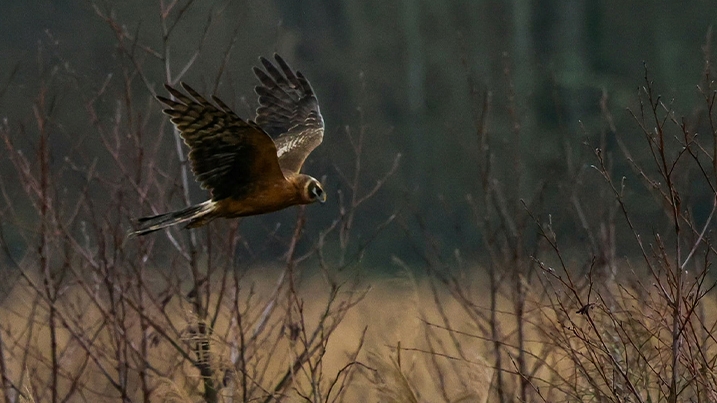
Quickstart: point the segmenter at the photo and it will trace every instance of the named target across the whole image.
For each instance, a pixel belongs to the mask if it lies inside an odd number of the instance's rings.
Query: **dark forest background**
[[[366,258],[381,267],[392,254],[413,262],[418,257],[410,251],[422,242],[410,236],[418,226],[429,230],[449,252],[457,248],[468,249],[479,259],[481,234],[471,224],[473,212],[465,196],[481,197],[476,159],[480,149],[477,133],[482,103],[488,95],[492,101],[489,125],[495,172],[514,201],[540,199],[540,211],[551,214],[567,239],[579,240],[584,236],[565,211],[572,189],[561,185],[579,178],[586,200],[599,174],[589,171],[593,151],[604,139],[607,152],[615,149],[614,133],[636,129],[626,108],[635,105],[646,67],[663,100],[670,101],[678,114],[691,115],[701,99],[696,87],[704,78],[704,49],[716,12],[711,1],[692,2],[688,5],[665,2],[615,1],[376,1],[309,1],[295,2],[242,1],[238,2],[204,1],[191,3],[172,33],[171,75],[175,77],[200,45],[201,55],[181,78],[206,94],[215,91],[244,117],[251,118],[256,104],[251,69],[259,56],[278,52],[308,76],[317,91],[327,126],[324,144],[311,156],[304,171],[320,178],[325,175],[330,195],[341,189],[335,165],[352,158],[345,128],[366,133],[363,186],[370,187],[400,152],[399,172],[365,208],[369,210],[356,229],[366,237],[373,237],[372,228],[397,213],[404,224],[383,229]],[[142,53],[142,46],[159,46],[161,37],[157,3],[142,1],[92,2],[17,1],[5,3],[0,31],[1,112],[10,125],[26,125],[33,118],[31,105],[41,85],[49,84],[58,135],[50,136],[53,162],[60,165],[66,156],[88,162],[99,157],[99,169],[111,170],[92,135],[86,113],[87,91],[120,84],[121,69],[129,63],[119,53],[116,34],[104,19],[109,16],[129,34],[124,44],[133,52]],[[162,63],[142,54],[145,82],[160,94],[167,75]],[[257,225],[269,229],[291,216],[291,211],[248,220],[242,226],[251,233]],[[160,121],[159,105],[148,100],[150,93],[138,83],[131,95]],[[641,222],[660,222],[660,209],[640,210],[641,198],[651,196],[632,187]],[[704,189],[694,189],[695,215],[706,216],[710,205],[699,206],[711,197]],[[310,222],[325,225],[321,217],[337,205],[330,201],[327,206],[309,208]],[[111,119],[115,100],[104,97],[99,106],[100,119]],[[630,173],[625,162],[615,165],[617,175]],[[197,189],[192,194],[193,202],[203,201],[204,193]],[[0,166],[4,178],[13,174],[7,163]],[[607,123],[600,102],[613,114]],[[25,247],[19,239],[10,245],[21,250]],[[174,144],[168,136],[166,148],[173,151]],[[80,184],[67,181],[68,191]],[[30,131],[25,141],[35,141]]]

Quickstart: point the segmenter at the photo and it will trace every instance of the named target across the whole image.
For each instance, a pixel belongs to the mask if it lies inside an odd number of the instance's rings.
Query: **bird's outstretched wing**
[[[258,183],[284,179],[277,157],[277,148],[270,136],[255,123],[243,121],[220,100],[214,96],[215,106],[183,82],[182,86],[188,95],[168,85],[164,85],[176,101],[157,95],[157,99],[169,107],[164,111],[179,131],[184,141],[190,149],[189,156],[193,173],[204,188],[211,191],[213,200],[218,201],[232,196],[239,198],[251,192]]]
[[[256,112],[256,123],[274,138],[281,168],[298,173],[308,155],[322,142],[324,130],[324,122],[319,109],[318,101],[310,84],[300,71],[294,72],[280,56],[275,53],[274,58],[278,64],[278,68],[270,61],[265,58],[259,58],[265,70],[254,67],[254,73],[262,84],[255,87],[255,91],[259,97],[259,106]]]

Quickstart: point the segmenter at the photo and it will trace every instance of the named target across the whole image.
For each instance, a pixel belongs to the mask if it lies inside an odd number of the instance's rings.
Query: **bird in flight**
[[[307,157],[323,140],[324,126],[317,99],[310,84],[301,72],[292,70],[280,56],[275,54],[276,65],[264,57],[260,58],[263,69],[254,66],[253,70],[260,83],[255,88],[259,102],[254,121],[241,119],[221,100],[213,96],[210,102],[185,83],[180,83],[186,93],[165,84],[173,99],[157,96],[158,100],[169,107],[162,112],[168,115],[189,148],[188,156],[194,176],[203,188],[211,191],[211,199],[184,209],[138,219],[138,227],[130,236],[140,236],[177,224],[186,223],[185,228],[201,227],[217,217],[234,218],[268,213],[296,205],[327,201],[321,182],[311,176],[299,173]]]

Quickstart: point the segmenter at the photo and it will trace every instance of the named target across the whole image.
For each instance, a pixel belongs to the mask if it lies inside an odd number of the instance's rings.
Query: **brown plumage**
[[[278,67],[265,58],[259,58],[265,70],[255,67],[254,72],[261,84],[254,87],[260,101],[255,121],[244,121],[216,96],[211,103],[186,84],[180,84],[187,94],[165,84],[173,99],[157,96],[158,100],[168,107],[165,111],[190,150],[188,155],[194,175],[203,188],[212,192],[210,200],[181,210],[138,219],[138,228],[129,235],[144,235],[172,225],[186,222],[186,228],[199,227],[218,217],[234,218],[272,212],[294,205],[326,201],[326,196],[319,181],[299,171],[310,152],[320,144],[323,138],[324,126],[317,99],[310,84],[300,72],[292,70],[280,56],[274,54]]]

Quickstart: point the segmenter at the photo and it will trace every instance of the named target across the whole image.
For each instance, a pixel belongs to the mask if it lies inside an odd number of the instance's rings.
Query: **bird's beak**
[[[327,199],[326,194],[326,192],[323,192],[321,196],[319,198],[320,203],[324,204],[325,203]]]

